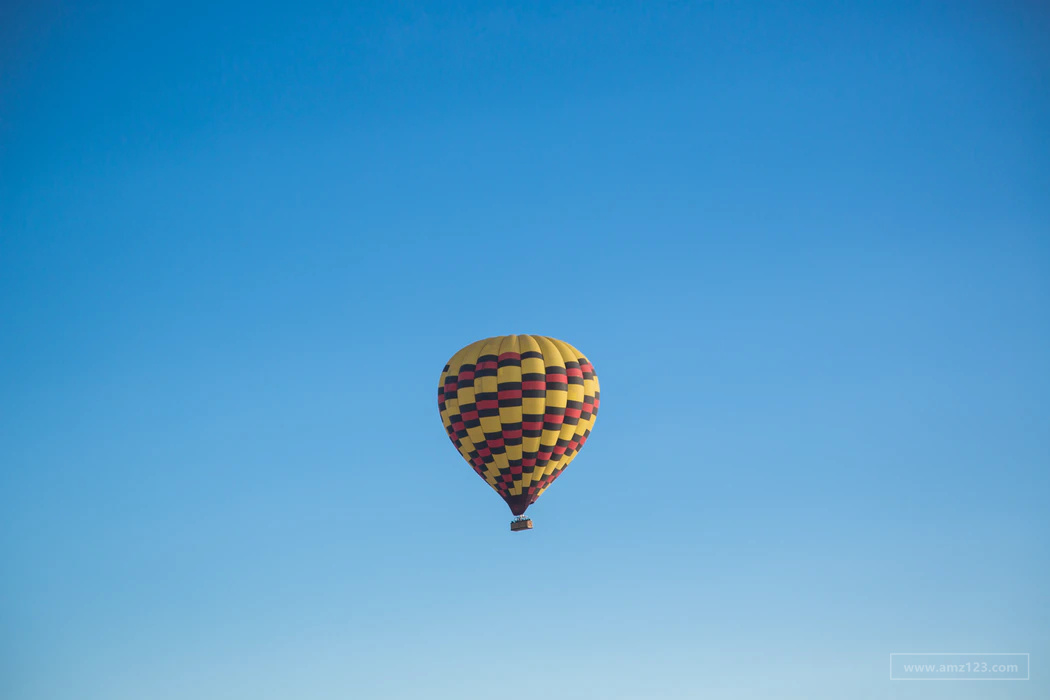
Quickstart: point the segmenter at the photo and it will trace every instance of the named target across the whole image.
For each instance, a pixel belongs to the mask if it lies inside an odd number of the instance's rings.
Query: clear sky
[[[11,700],[648,698],[829,699],[1050,698],[1050,42],[1050,13],[1039,2],[697,3],[170,3],[166,5],[8,1],[0,10],[0,697]],[[550,334],[578,346],[594,363],[602,383],[602,410],[587,448],[533,509],[534,532],[511,535],[509,509],[459,458],[442,430],[435,399],[438,374],[454,350],[481,337],[512,333]],[[1031,682],[891,683],[888,654],[908,651],[1031,652]]]

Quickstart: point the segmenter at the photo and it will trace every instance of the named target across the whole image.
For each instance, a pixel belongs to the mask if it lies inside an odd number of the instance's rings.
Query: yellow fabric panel
[[[574,402],[578,405],[582,405],[585,387],[583,383],[572,383],[572,378],[569,379],[567,402]],[[551,339],[561,352],[564,362],[578,362],[580,355],[574,348],[559,340]],[[559,438],[566,442],[571,441],[576,433],[579,421],[577,419],[576,424],[570,424],[567,420],[563,425]],[[558,466],[565,467],[576,454],[560,458]]]
[[[446,409],[442,414],[443,423],[447,430],[451,425],[451,417],[459,413],[458,408],[459,404],[457,391],[445,396]],[[448,378],[457,376],[463,358],[472,346],[462,349],[450,359],[448,372],[443,372],[441,386],[445,385]],[[458,449],[466,461],[470,461],[469,453],[473,450],[473,445],[469,438],[459,438],[461,445]]]
[[[476,394],[488,393],[494,396],[498,393],[498,379],[495,372],[490,376],[476,377],[475,382]],[[502,425],[498,415],[480,418],[481,428],[486,435],[499,435],[502,431]],[[478,353],[478,360],[485,356],[498,357],[499,349],[502,338],[496,337],[488,340],[481,347]],[[497,469],[504,470],[508,468],[506,452],[493,453],[493,460]]]
[[[585,377],[585,395],[591,399],[592,403],[600,390],[596,372],[592,372],[592,377]],[[596,413],[592,407],[591,415],[590,419],[582,420],[579,428],[578,433],[582,434],[592,429],[595,423]]]
[[[545,397],[523,398],[522,416],[539,416],[538,420],[542,422],[542,418],[545,413],[546,401]],[[521,375],[545,375],[544,359],[540,357],[522,358]],[[519,345],[521,353],[538,352],[542,353],[541,347],[535,338],[527,335],[519,336]],[[541,443],[541,436],[529,437],[523,437],[522,453],[537,453]],[[542,476],[542,472],[530,471],[532,472],[522,474],[522,489],[526,490],[537,480]]]
[[[596,371],[595,373],[592,368],[591,377],[584,377],[584,395],[593,401],[599,391],[600,391]],[[581,435],[593,427],[595,420],[595,414],[592,410],[590,419],[581,419],[577,430],[577,434]],[[583,355],[580,351],[573,346],[562,341],[557,342],[561,342],[572,350],[581,365],[590,363],[587,357]]]
[[[503,366],[498,368],[497,380],[500,387],[509,384],[517,384],[520,391],[521,375],[521,366]],[[522,420],[522,410],[520,406],[510,407],[501,405],[499,409],[500,421],[503,427],[512,424],[520,424]],[[516,465],[520,467],[522,456],[522,444],[510,444],[505,442],[506,457],[509,467]],[[520,353],[518,335],[505,336],[500,346],[499,355],[506,353]],[[521,495],[522,480],[520,472],[514,478],[510,491],[511,495],[516,496]]]
[[[560,349],[547,337],[536,337],[543,353],[545,367],[550,369],[550,371],[565,374],[565,368]],[[552,389],[548,385],[545,402],[547,410],[551,408],[564,410],[568,395],[568,390]],[[541,450],[553,450],[560,436],[561,430],[560,426],[556,429],[548,429],[545,423],[541,440]],[[556,467],[558,461],[552,453],[547,464],[542,468],[542,472],[534,477],[550,475]],[[541,471],[537,466],[537,472]]]
[[[472,386],[459,387],[459,407],[468,406],[476,403],[476,388]],[[483,428],[479,425],[468,425],[466,429],[476,451],[480,446],[485,444]],[[482,477],[494,488],[498,475],[498,471],[494,463],[486,461],[482,467],[483,472]],[[475,365],[478,354],[476,350],[464,358],[464,364]]]
[[[464,358],[464,364],[475,367],[479,358],[492,343],[500,342],[500,337],[493,337],[477,343],[473,345],[471,350]],[[485,460],[481,468],[483,477],[489,485],[498,491],[496,484],[499,477],[499,467],[494,457]],[[479,423],[467,429],[476,450],[486,445],[483,426]],[[476,379],[472,387],[463,387],[460,392],[469,392],[470,401],[462,400],[460,406],[476,403],[476,395],[479,391]]]
[[[478,351],[487,340],[481,340],[466,346],[453,356],[449,363],[449,371],[442,373],[442,387],[447,377],[458,377],[462,365],[471,365],[475,363]],[[451,417],[460,413],[460,405],[473,402],[473,387],[466,388],[458,388],[456,392],[446,395],[446,410],[442,412],[442,420],[447,430],[451,424]],[[468,436],[459,438],[462,446],[458,449],[465,460],[472,462],[470,453],[475,451],[479,442],[483,443],[483,436],[480,429],[468,429]],[[489,484],[495,486],[495,471],[491,476],[487,471],[483,476]]]

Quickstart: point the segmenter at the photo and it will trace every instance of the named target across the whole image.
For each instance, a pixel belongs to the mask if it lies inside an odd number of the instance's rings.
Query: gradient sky
[[[883,699],[1050,698],[1050,42],[1050,13],[1037,2],[665,3],[266,3],[66,3],[43,0],[0,8],[0,696],[12,700],[258,700],[568,698]],[[591,442],[532,510],[534,532],[508,533],[509,509],[461,460],[443,433],[435,401],[438,373],[452,352],[475,339],[509,332],[555,335],[591,357],[602,382],[602,409]],[[1031,682],[891,683],[888,654],[907,651],[1031,652]]]

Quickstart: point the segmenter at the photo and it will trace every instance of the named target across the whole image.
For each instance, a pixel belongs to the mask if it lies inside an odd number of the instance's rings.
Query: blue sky
[[[1046,698],[1050,627],[1050,444],[1050,97],[1050,15],[1035,3],[360,3],[126,5],[43,2],[3,6],[0,22],[0,696],[17,700],[484,698],[510,693],[538,698]],[[562,337],[590,356],[602,381],[602,411],[586,450],[532,509],[535,531],[511,536],[506,505],[461,461],[442,431],[434,396],[439,371],[456,348],[505,332]],[[1009,683],[891,683],[888,654],[905,651],[1030,651],[1033,681]]]

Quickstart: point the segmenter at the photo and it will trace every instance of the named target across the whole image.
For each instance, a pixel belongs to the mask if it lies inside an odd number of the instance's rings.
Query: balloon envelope
[[[579,453],[592,431],[600,400],[598,379],[592,365],[582,353],[568,343],[546,336],[510,335],[479,340],[461,349],[449,360],[441,374],[438,391],[439,412],[447,433],[464,459],[506,501],[514,515],[522,515]]]

